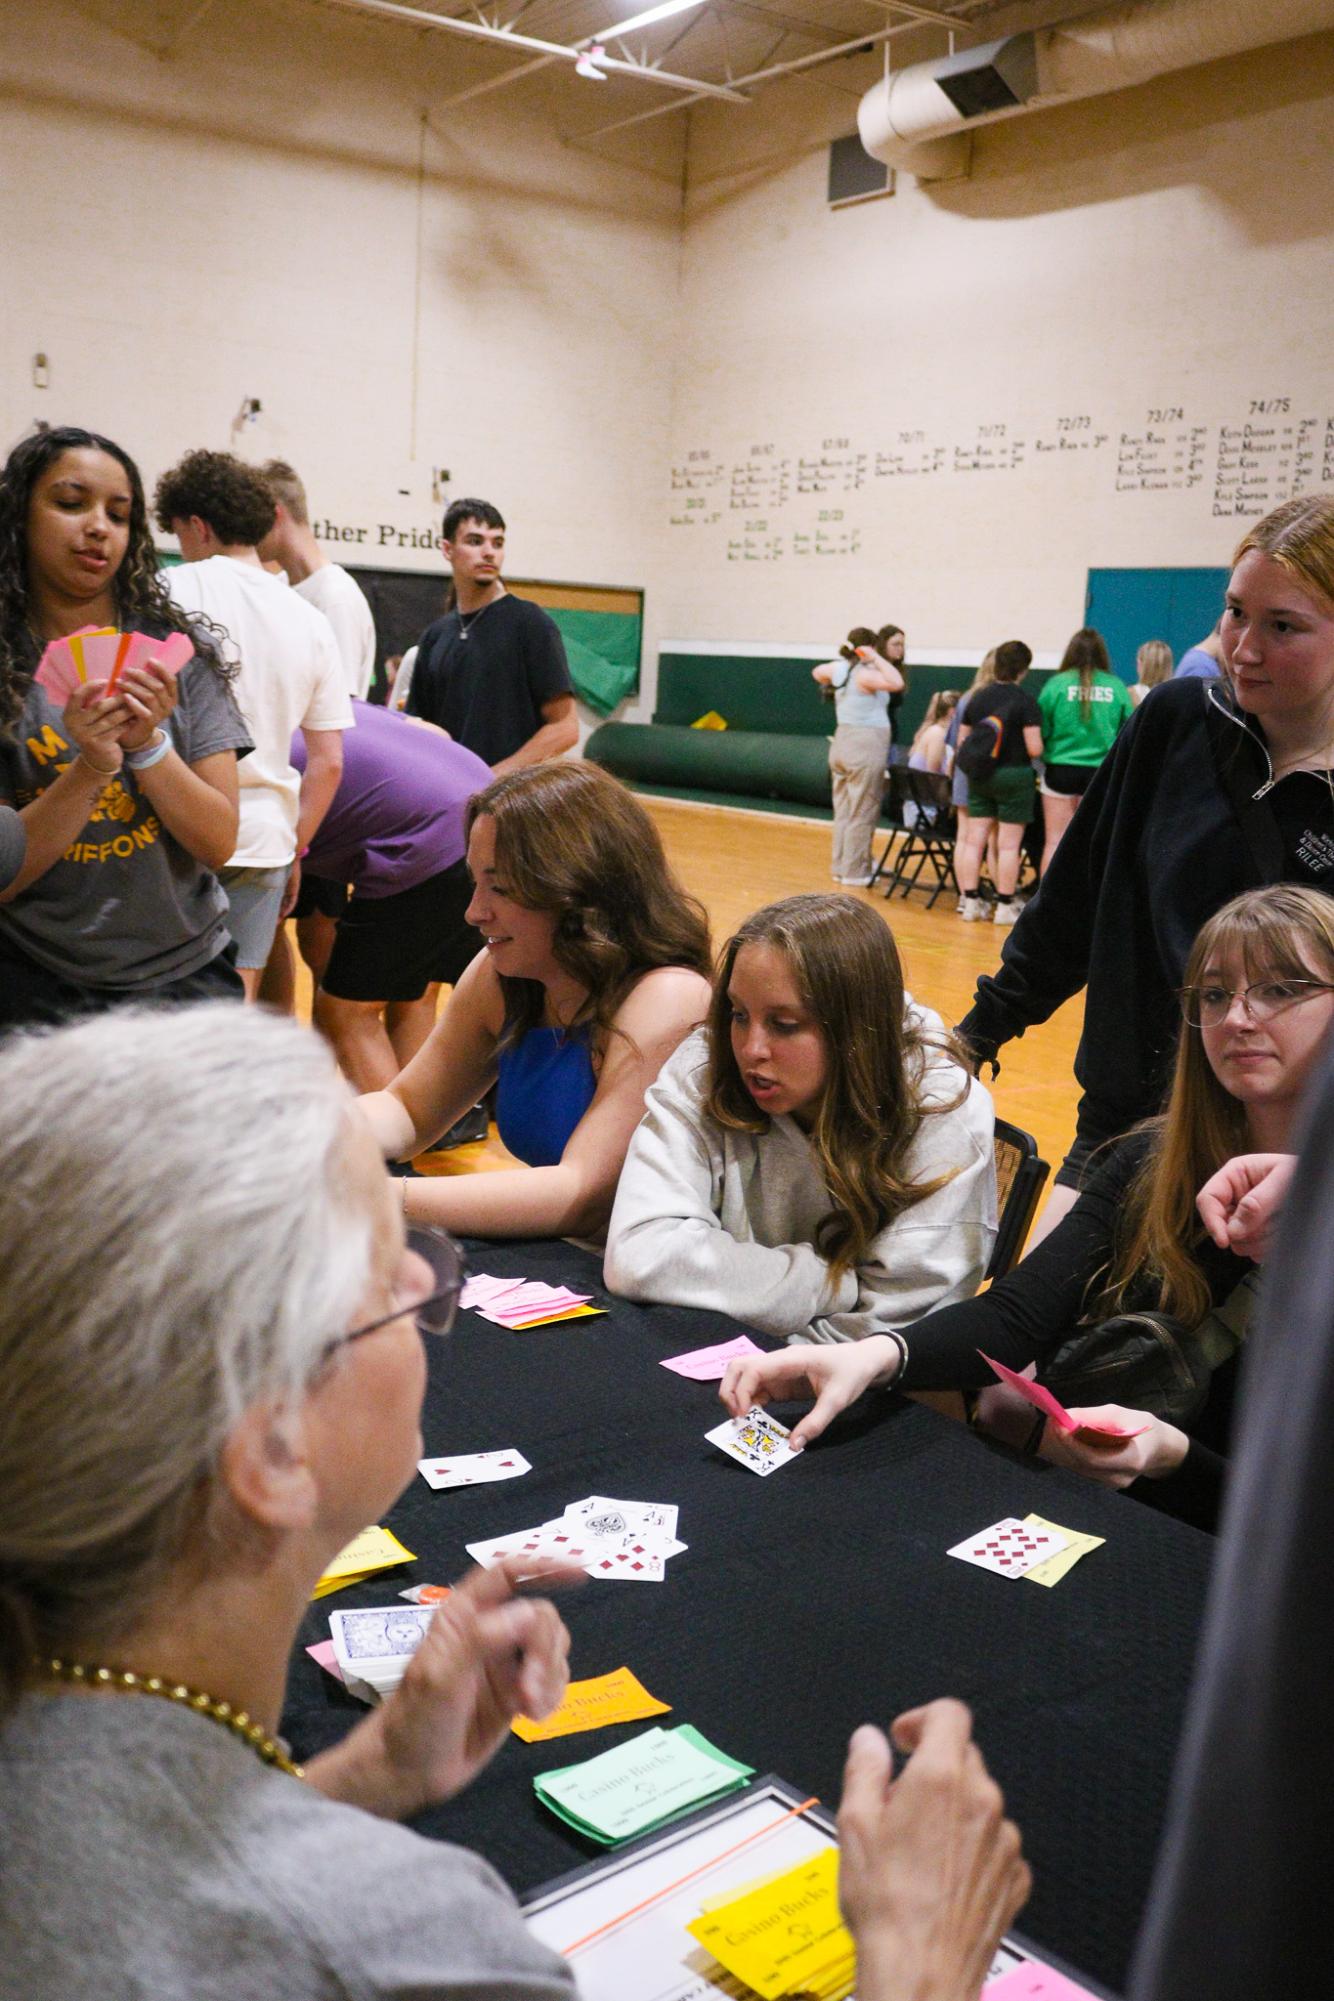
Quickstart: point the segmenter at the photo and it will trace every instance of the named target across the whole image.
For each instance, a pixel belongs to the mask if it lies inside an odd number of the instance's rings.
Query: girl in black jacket
[[[1286,881],[1334,890],[1334,496],[1316,496],[1285,503],[1257,525],[1237,548],[1221,631],[1226,671],[1223,681],[1176,680],[1152,691],[1121,733],[1075,815],[1041,886],[1006,942],[998,972],[982,977],[960,1032],[981,1063],[1086,986],[1085,1019],[1074,1070],[1083,1091],[1075,1141],[1042,1221],[1048,1229],[1072,1206],[1091,1152],[1158,1109],[1166,1085],[1177,1022],[1175,994],[1198,928],[1230,898],[1249,888]]]

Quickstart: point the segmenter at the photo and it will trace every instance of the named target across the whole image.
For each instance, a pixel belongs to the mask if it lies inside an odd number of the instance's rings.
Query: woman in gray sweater
[[[769,906],[751,917],[724,949],[707,1027],[684,1041],[646,1094],[646,1114],[632,1140],[613,1206],[605,1263],[607,1284],[626,1297],[722,1310],[769,1334],[826,1342],[853,1340],[907,1324],[933,1308],[972,1296],[987,1266],[996,1224],[992,1105],[985,1088],[971,1078],[939,1018],[907,997],[893,935],[876,911],[850,895],[802,895]]]

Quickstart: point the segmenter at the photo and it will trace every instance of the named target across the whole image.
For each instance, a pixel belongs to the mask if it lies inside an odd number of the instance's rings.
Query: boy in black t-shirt
[[[578,741],[573,694],[563,643],[554,621],[540,607],[507,593],[500,576],[505,546],[505,524],[497,508],[484,500],[462,499],[451,504],[444,518],[441,547],[453,573],[455,607],[423,633],[406,705],[407,711],[436,724],[490,765],[495,776],[561,755]]]
[[[1037,786],[1032,761],[1042,754],[1041,715],[1036,698],[1020,685],[1031,664],[1032,652],[1024,642],[1008,641],[996,648],[995,681],[970,695],[966,723],[961,726],[956,761],[969,777],[968,835],[955,846],[955,872],[962,898],[960,915],[967,921],[983,920],[990,912],[977,893],[981,865],[994,820],[997,824],[997,839],[995,923],[1013,924],[1019,912],[1014,900],[1024,830],[1033,816]],[[972,740],[972,754],[964,747]]]

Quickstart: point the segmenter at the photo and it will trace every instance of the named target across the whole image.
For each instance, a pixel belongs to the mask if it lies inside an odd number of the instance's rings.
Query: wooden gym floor
[[[673,867],[709,912],[716,947],[745,916],[763,904],[794,893],[836,888],[829,875],[830,831],[827,825],[775,815],[647,798],[643,801],[659,825]],[[849,892],[867,898],[891,925],[903,959],[908,987],[916,999],[934,1008],[952,1025],[969,1009],[977,974],[997,966],[1004,937],[989,924],[964,924],[955,913],[953,897],[944,893],[929,912],[922,893],[887,901],[880,889]],[[990,1085],[998,1113],[1036,1136],[1042,1156],[1056,1169],[1073,1133],[1077,1093],[1072,1066],[1082,1019],[1082,995],[1067,1004],[1046,1024],[1005,1048],[1000,1077]],[[488,1141],[421,1158],[417,1164],[429,1174],[481,1171],[509,1164],[509,1157],[494,1136]],[[300,1011],[309,1017],[309,984],[301,967]]]

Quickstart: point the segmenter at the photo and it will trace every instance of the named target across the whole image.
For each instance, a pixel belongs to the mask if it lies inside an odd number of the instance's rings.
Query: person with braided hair
[[[0,474],[0,801],[18,809],[24,822],[26,857],[0,897],[0,1029],[125,1003],[242,995],[227,933],[227,903],[214,872],[228,860],[237,839],[237,758],[251,747],[213,631],[176,611],[161,582],[139,471],[122,448],[97,433],[66,426],[27,437],[14,449]],[[153,660],[122,675],[112,695],[100,680],[79,686],[62,710],[35,676],[45,644],[91,626],[113,626],[157,638],[188,631],[197,651],[177,677]]]

